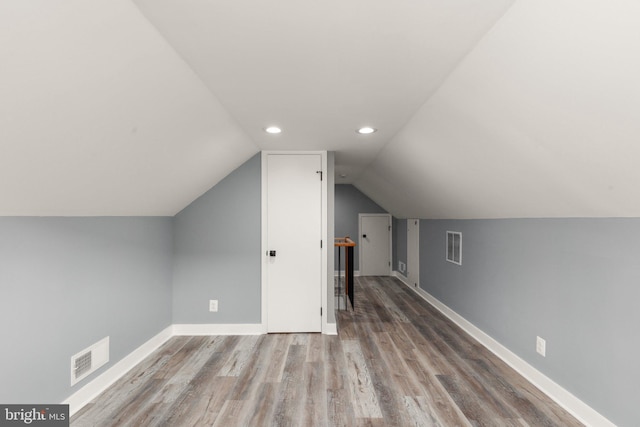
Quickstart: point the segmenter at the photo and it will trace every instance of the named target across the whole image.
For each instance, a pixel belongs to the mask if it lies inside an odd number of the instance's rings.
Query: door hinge
[[[388,262],[388,265],[391,266],[391,262]]]
[[[316,171],[316,173],[320,174],[320,179],[322,182],[323,178],[323,171]]]
[[[388,226],[388,230],[391,231],[391,226]]]
[[[322,317],[323,311],[322,306],[320,309],[320,314]]]
[[[320,248],[323,248],[323,241],[321,240],[320,244]]]

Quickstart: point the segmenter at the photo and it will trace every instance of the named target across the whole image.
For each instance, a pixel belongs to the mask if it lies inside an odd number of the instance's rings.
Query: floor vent
[[[97,343],[71,357],[71,385],[75,384],[108,362],[109,358],[109,337],[107,337]]]

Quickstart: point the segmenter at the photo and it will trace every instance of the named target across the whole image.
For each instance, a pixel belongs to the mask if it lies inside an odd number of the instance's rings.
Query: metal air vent
[[[71,385],[75,384],[105,364],[109,361],[109,337],[107,337],[95,344],[71,357]]]

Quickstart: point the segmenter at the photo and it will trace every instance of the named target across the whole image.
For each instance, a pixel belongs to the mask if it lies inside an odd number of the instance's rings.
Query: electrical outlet
[[[217,312],[218,310],[218,300],[210,300],[209,303],[209,311],[212,312]]]
[[[538,353],[544,357],[546,357],[546,341],[542,338],[538,336],[537,335],[536,344],[536,349],[537,353]]]

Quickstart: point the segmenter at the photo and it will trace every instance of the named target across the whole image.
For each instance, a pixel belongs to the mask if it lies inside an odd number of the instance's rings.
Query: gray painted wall
[[[394,225],[394,230],[395,236],[393,245],[394,249],[395,256],[393,266],[393,270],[400,272],[398,263],[401,261],[405,264],[405,271],[401,273],[406,276],[407,272],[406,268],[407,260],[407,219],[397,219]]]
[[[261,324],[261,156],[259,152],[174,217],[173,319],[175,324]],[[219,312],[208,312],[209,299],[219,300]]]
[[[477,326],[566,389],[618,425],[623,426],[638,425],[637,402],[640,393],[640,364],[636,361],[640,350],[638,334],[640,311],[637,307],[640,296],[640,243],[640,219],[516,219],[510,220],[466,220],[462,221],[424,220],[420,223],[421,287]],[[445,234],[447,230],[462,232],[462,267],[445,261]],[[534,351],[537,334],[547,341],[547,355],[544,359]]]
[[[171,218],[113,217],[71,218],[3,217],[0,221],[0,313],[2,350],[0,354],[0,403],[59,403],[98,375],[94,373],[74,386],[70,387],[70,357],[105,337],[110,336],[110,362],[97,373],[102,372],[171,324]]]
[[[261,164],[259,153],[173,218],[163,217],[54,218],[0,217],[0,319],[4,326],[0,335],[0,403],[54,403],[62,401],[172,323],[261,323],[261,222]],[[70,386],[70,357],[106,336],[110,337],[110,363],[74,386]],[[333,185],[329,186],[328,199],[328,238],[333,238]],[[335,322],[333,307],[333,287],[329,287],[328,322]],[[219,299],[219,313],[208,312],[208,299]],[[329,185],[333,176],[333,153],[329,153]],[[327,267],[333,273],[331,259]]]
[[[335,186],[335,236],[338,237],[350,236],[354,241],[358,242],[358,213],[389,213],[351,184],[339,184]],[[354,269],[359,270],[359,255],[357,246],[354,250]],[[340,263],[344,266],[344,260]],[[337,267],[337,257],[335,261]]]

